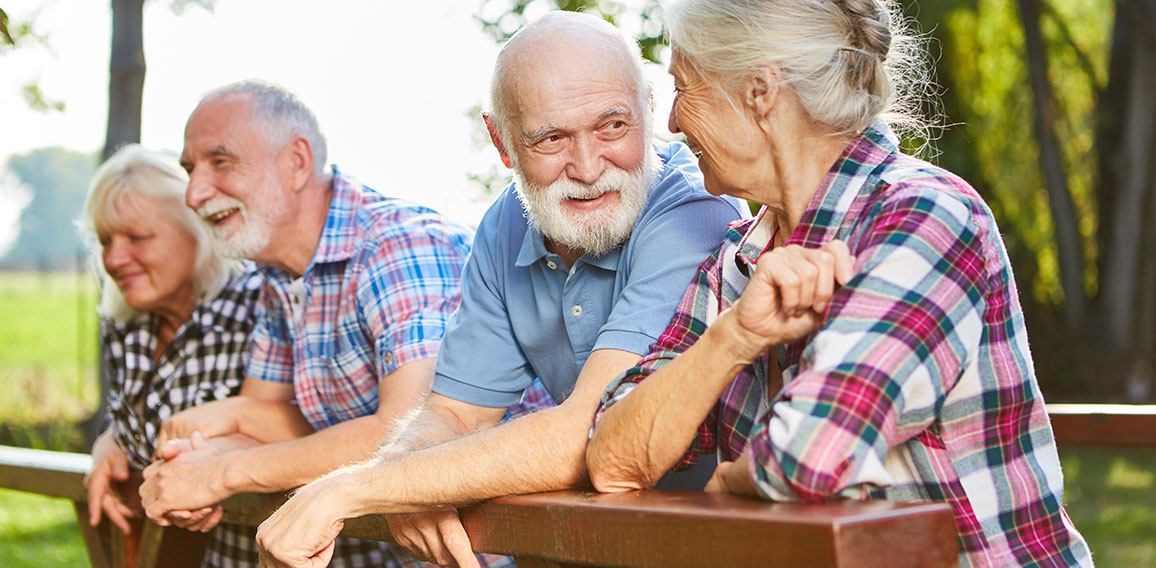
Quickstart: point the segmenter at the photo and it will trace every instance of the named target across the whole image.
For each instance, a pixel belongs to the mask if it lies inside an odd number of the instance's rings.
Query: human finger
[[[813,299],[811,309],[820,315],[824,313],[834,292],[836,284],[835,277],[835,267],[836,263],[834,255],[826,249],[813,250],[809,260],[817,272],[814,283]]]
[[[113,494],[106,493],[101,500],[101,506],[107,519],[122,531],[126,535],[131,534],[131,526],[128,519],[135,516],[131,510],[117,499]]]
[[[786,252],[782,250],[775,250],[761,258],[757,264],[756,271],[764,271],[767,277],[778,294],[778,310],[784,318],[789,317],[796,312],[799,306],[799,295],[800,277],[789,265]]]
[[[822,247],[829,252],[834,257],[834,276],[837,282],[841,285],[846,285],[854,275],[854,265],[856,258],[851,254],[846,242],[839,240],[832,240]]]
[[[444,559],[456,564],[460,568],[480,568],[480,565],[473,551],[468,537],[456,511],[445,513],[438,523],[443,555],[449,555]]]
[[[111,490],[108,474],[107,467],[102,463],[93,468],[85,477],[84,481],[84,485],[88,491],[88,506],[90,518],[89,517],[90,526],[98,526],[102,517],[102,507],[104,494]]]
[[[420,530],[413,526],[415,515],[409,514],[390,514],[385,516],[391,533],[398,544],[416,558],[425,562],[433,562],[433,558],[427,545],[424,536]]]
[[[223,516],[223,508],[219,506],[208,507],[208,512],[200,520],[185,527],[188,530],[199,532],[206,533],[213,529],[219,523]]]

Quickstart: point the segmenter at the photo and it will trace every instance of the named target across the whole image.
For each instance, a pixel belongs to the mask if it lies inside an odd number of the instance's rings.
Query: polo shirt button
[[[387,352],[384,356],[384,360],[387,364],[392,362],[392,354]]]
[[[576,304],[572,308],[572,314],[576,317],[580,317],[582,314],[582,308],[581,306]]]
[[[553,261],[551,260],[546,263],[549,269],[553,270],[557,269],[557,264]]]
[[[295,306],[296,305],[300,304],[300,300],[299,296],[294,295],[293,297],[292,295],[292,302]]]

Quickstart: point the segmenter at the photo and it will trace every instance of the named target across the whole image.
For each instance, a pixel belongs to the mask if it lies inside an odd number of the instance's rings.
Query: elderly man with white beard
[[[639,47],[608,23],[591,16],[556,11],[526,26],[503,47],[496,63],[487,122],[493,143],[516,178],[484,216],[463,279],[463,301],[446,330],[430,398],[408,424],[398,426],[371,461],[339,470],[305,487],[261,526],[258,536],[264,566],[322,566],[345,518],[385,512],[395,538],[419,558],[442,564],[477,565],[454,505],[505,495],[571,488],[587,481],[584,451],[595,408],[607,383],[634,364],[664,329],[696,267],[724,233],[724,224],[741,216],[738,203],[706,194],[692,154],[683,144],[653,141],[650,89],[643,75]],[[494,427],[537,378],[558,404]]]
[[[369,458],[394,422],[427,396],[446,323],[459,302],[459,286],[471,235],[432,210],[379,194],[335,167],[326,168],[326,143],[312,112],[293,94],[276,85],[250,81],[225,86],[203,97],[187,122],[181,164],[189,173],[187,204],[209,223],[226,254],[259,262],[263,282],[253,335],[253,348],[240,395],[202,405],[166,418],[157,443],[162,460],[148,468],[140,491],[148,516],[162,524],[172,523],[203,530],[220,519],[219,502],[236,493],[285,491],[340,467]],[[416,566],[419,562],[400,549],[383,543],[341,539],[333,562],[335,566]],[[256,566],[258,559],[255,537],[228,542],[207,554],[217,566]],[[192,440],[183,444],[163,445],[166,440]],[[192,326],[181,333],[199,333],[199,326]]]

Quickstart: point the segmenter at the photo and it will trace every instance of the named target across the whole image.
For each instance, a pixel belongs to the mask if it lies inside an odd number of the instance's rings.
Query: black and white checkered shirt
[[[259,275],[251,271],[231,279],[217,296],[196,306],[191,316],[177,331],[157,362],[153,357],[157,344],[155,331],[158,317],[151,313],[144,313],[126,322],[115,322],[108,318],[101,322],[101,337],[110,386],[108,409],[114,436],[135,469],[142,469],[150,464],[162,422],[181,410],[236,394],[241,385],[250,350],[251,337],[261,280]]]

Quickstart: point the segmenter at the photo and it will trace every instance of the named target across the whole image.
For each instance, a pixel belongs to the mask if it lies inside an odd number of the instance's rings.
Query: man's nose
[[[190,173],[190,178],[186,193],[186,202],[187,206],[195,210],[204,205],[213,195],[214,190],[212,184],[205,178],[208,176],[200,175],[195,173]]]
[[[572,156],[566,173],[570,179],[587,184],[592,184],[600,179],[606,168],[606,163],[601,146],[597,141],[588,139],[584,140],[578,139],[575,143]]]

